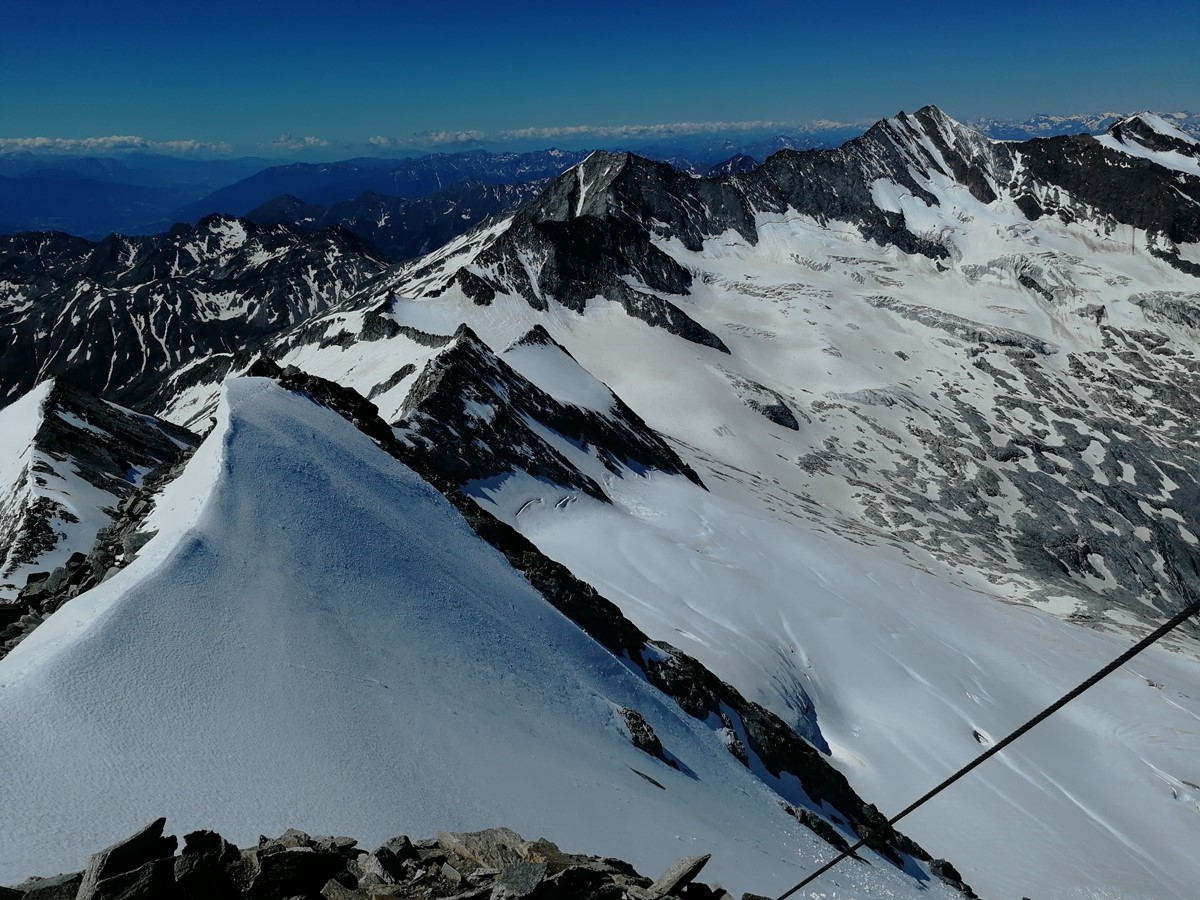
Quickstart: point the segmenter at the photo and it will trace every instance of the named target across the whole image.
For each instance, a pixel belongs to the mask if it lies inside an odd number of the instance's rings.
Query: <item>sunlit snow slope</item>
[[[622,856],[653,873],[684,853],[713,852],[711,872],[731,888],[777,893],[830,849],[784,814],[775,797],[739,764],[707,728],[683,714],[555,611],[461,520],[440,495],[334,413],[261,378],[228,383],[217,426],[160,500],[148,524],[159,532],[130,567],[66,606],[0,663],[0,756],[13,776],[0,779],[0,883],[77,866],[90,850],[160,814],[182,829],[213,827],[242,842],[296,823],[316,831],[357,834],[367,843],[392,835],[503,824],[562,844]],[[876,858],[877,865],[847,868],[833,897],[950,895],[941,885],[917,883]],[[637,708],[689,774],[676,771],[633,748],[620,722],[619,707]]]
[[[670,641],[763,703],[797,721],[810,701],[833,762],[860,792],[889,812],[898,811],[1122,652],[1131,639],[1080,628],[1038,610],[1007,605],[897,562],[875,549],[780,522],[759,510],[706,493],[678,477],[656,475],[648,479],[611,479],[612,506],[584,497],[562,506],[559,495],[527,480],[513,479],[489,498],[542,549],[613,600],[646,632]],[[1052,896],[1189,897],[1200,871],[1193,849],[1200,830],[1200,791],[1195,750],[1200,744],[1200,664],[1192,652],[1149,651],[899,825],[954,861],[972,887],[989,897]]]

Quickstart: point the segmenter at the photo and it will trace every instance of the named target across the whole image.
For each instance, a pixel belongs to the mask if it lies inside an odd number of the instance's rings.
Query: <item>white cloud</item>
[[[761,132],[802,130],[812,132],[839,130],[856,127],[862,123],[844,123],[825,120],[807,122],[789,121],[754,120],[738,121],[685,122],[633,125],[574,125],[512,129],[493,132],[475,130],[419,132],[408,138],[373,136],[367,142],[378,148],[391,148],[420,146],[429,147],[476,144],[486,142],[526,141],[530,140],[657,139],[685,136],[739,132]]]
[[[497,140],[495,136],[479,130],[462,130],[458,131],[429,131],[417,133],[408,138],[402,138],[377,135],[368,139],[368,143],[374,147],[385,148],[413,147],[418,146],[431,147],[475,144],[489,140]]]
[[[291,150],[297,150],[329,147],[330,141],[311,135],[305,136],[296,136],[289,134],[283,134],[273,140],[271,146],[276,149]]]
[[[103,153],[139,150],[171,154],[214,153],[229,153],[233,151],[230,144],[223,142],[208,142],[193,140],[152,141],[140,136],[115,135],[103,137],[67,138],[33,137],[25,138],[0,138],[0,154],[24,152],[43,153]]]

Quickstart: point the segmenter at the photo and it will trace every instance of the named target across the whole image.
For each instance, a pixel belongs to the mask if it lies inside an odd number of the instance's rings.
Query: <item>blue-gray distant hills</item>
[[[114,232],[134,235],[164,232],[179,219],[178,210],[226,184],[262,169],[268,161],[259,157],[212,160],[178,158],[155,154],[131,154],[125,158],[13,154],[0,156],[0,234],[12,234],[24,231],[59,231],[95,240]]]
[[[483,151],[432,155],[402,160],[365,158],[326,163],[296,163],[268,168],[228,186],[183,209],[181,219],[188,222],[213,213],[242,216],[283,194],[311,204],[335,204],[369,192],[391,197],[412,198],[426,196],[466,180],[495,184],[516,184],[555,176],[586,158],[588,151],[566,151],[552,149],[528,153],[493,154]]]

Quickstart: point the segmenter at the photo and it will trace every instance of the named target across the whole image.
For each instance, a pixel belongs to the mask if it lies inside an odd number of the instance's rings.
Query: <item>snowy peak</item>
[[[644,222],[677,220],[681,204],[671,187],[695,180],[667,166],[624,154],[593,154],[579,169],[566,172],[534,204],[517,214],[504,228],[489,236],[473,257],[453,268],[449,282],[477,305],[488,306],[501,294],[521,298],[537,311],[547,310],[551,301],[581,314],[596,297],[618,302],[630,316],[668,330],[698,344],[724,352],[726,348],[716,336],[700,326],[666,295],[686,295],[692,275],[654,244]],[[412,290],[401,283],[392,289],[406,295]],[[441,265],[454,264],[443,252]],[[450,286],[444,281],[436,290],[438,294]]]
[[[1200,142],[1187,134],[1165,119],[1152,113],[1141,113],[1113,124],[1099,140],[1106,145],[1187,174],[1200,177]]]
[[[121,501],[132,494],[147,474],[170,462],[198,442],[194,435],[184,429],[106,402],[62,380],[44,382],[23,398],[0,412],[0,429],[6,436],[0,445],[0,534],[0,601],[13,599],[33,573],[47,574],[75,554],[86,553]]]
[[[965,186],[980,203],[990,203],[999,196],[1012,171],[1012,157],[1004,146],[997,144],[933,106],[925,106],[910,116],[901,115],[912,135],[923,148],[929,148],[932,166],[936,172]]]
[[[1140,116],[1102,136],[1083,135],[1034,140],[1010,146],[1019,155],[1020,171],[1011,188],[1012,197],[1030,220],[1054,215],[1065,224],[1088,223],[1097,233],[1111,233],[1118,224],[1144,231],[1147,251],[1186,273],[1200,276],[1200,266],[1179,252],[1179,246],[1200,242],[1200,164],[1195,146],[1158,130]]]
[[[1106,132],[1123,141],[1131,138],[1151,150],[1167,150],[1200,146],[1200,142],[1180,129],[1175,124],[1156,114],[1148,112],[1143,112],[1114,123]]]
[[[738,153],[712,166],[704,173],[705,177],[715,177],[723,175],[744,174],[757,168],[759,164],[757,160],[745,154]]]

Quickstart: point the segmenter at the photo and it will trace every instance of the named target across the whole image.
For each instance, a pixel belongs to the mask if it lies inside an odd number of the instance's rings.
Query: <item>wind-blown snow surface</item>
[[[546,552],[615,601],[646,632],[675,644],[755,699],[795,721],[798,696],[811,696],[834,763],[863,795],[889,813],[899,810],[1125,650],[1130,638],[1077,628],[1040,611],[1002,604],[844,540],[820,536],[703,491],[680,477],[609,479],[610,506],[585,497],[567,505],[530,480],[513,479],[488,499]],[[933,852],[947,855],[983,896],[1189,897],[1200,876],[1193,837],[1200,832],[1200,696],[1186,686],[1200,685],[1200,665],[1194,657],[1156,648],[1139,658],[899,825]]]
[[[436,492],[335,414],[264,379],[230,381],[213,432],[160,500],[150,524],[160,531],[130,567],[60,610],[0,664],[0,754],[8,774],[0,782],[0,883],[79,866],[89,852],[160,814],[179,831],[210,826],[243,843],[289,825],[358,836],[367,844],[393,834],[505,824],[530,835],[546,834],[567,848],[622,855],[651,873],[685,853],[714,852],[710,873],[731,887],[775,893],[831,851],[781,811],[776,797],[736,762],[705,726],[690,719],[557,613],[472,531]],[[877,860],[841,871],[837,896],[950,895],[941,884],[920,884]],[[638,708],[692,775],[680,774],[633,748],[619,723],[620,706]]]

